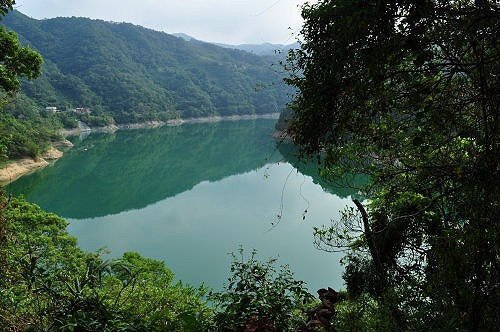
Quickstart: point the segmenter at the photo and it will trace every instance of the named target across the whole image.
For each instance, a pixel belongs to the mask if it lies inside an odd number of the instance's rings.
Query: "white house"
[[[60,112],[61,111],[56,108],[58,107],[51,106],[50,107],[46,107],[45,109],[47,112],[56,113]]]
[[[76,108],[72,110],[74,111],[72,112],[79,114],[91,114],[91,110],[88,108]]]

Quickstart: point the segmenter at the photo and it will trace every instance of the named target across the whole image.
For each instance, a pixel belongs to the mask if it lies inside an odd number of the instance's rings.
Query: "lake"
[[[113,134],[92,134],[87,137],[73,139],[75,146],[53,165],[16,181],[7,188],[10,192],[22,194],[30,201],[38,204],[46,210],[57,213],[69,221],[69,232],[78,239],[79,245],[86,250],[108,249],[113,257],[128,251],[136,251],[143,255],[165,261],[166,265],[174,271],[178,279],[193,285],[205,284],[220,290],[229,273],[230,254],[243,245],[248,255],[252,249],[257,249],[260,260],[276,256],[280,264],[289,264],[296,278],[306,281],[311,291],[328,286],[338,288],[342,287],[340,255],[319,251],[313,245],[313,227],[331,223],[331,219],[338,218],[340,210],[351,203],[352,190],[334,187],[318,177],[316,165],[297,161],[293,148],[282,145],[278,147],[272,136],[275,120],[256,120],[203,123],[153,129],[119,131]]]

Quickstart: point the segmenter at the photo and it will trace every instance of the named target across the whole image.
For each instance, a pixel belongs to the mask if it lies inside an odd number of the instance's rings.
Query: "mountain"
[[[299,48],[298,42],[290,44],[274,44],[270,43],[254,44],[240,44],[236,45],[220,43],[212,43],[212,44],[225,48],[245,51],[251,53],[262,56],[270,56],[282,54],[286,54],[289,50]],[[191,36],[184,33],[173,33],[172,35],[182,39],[189,42],[191,41],[195,42],[200,41],[195,38]]]
[[[286,54],[289,50],[298,48],[300,43],[286,44],[273,44],[269,43],[255,44],[243,44],[235,45],[219,43],[211,43],[220,47],[243,51],[254,54],[262,56],[269,56],[282,54]],[[199,40],[187,34],[179,32],[171,34],[188,42],[199,42]]]
[[[41,53],[45,60],[43,75],[37,80],[23,83],[23,95],[39,107],[54,106],[61,108],[88,107],[98,114],[111,114],[117,123],[137,122],[178,117],[196,117],[212,115],[259,114],[281,111],[289,100],[291,89],[281,81],[285,75],[279,65],[272,66],[271,57],[262,57],[239,50],[223,48],[212,44],[194,40],[189,42],[175,36],[126,23],[115,23],[76,17],[35,20],[16,11],[6,16],[0,23],[19,34],[22,42],[30,45]]]
[[[258,55],[262,56],[266,56],[284,54],[288,52],[288,50],[298,48],[300,44],[296,43],[286,45],[282,44],[273,44],[269,43],[257,44],[247,44],[231,45],[227,44],[215,43],[215,45],[226,48],[230,49],[234,49],[241,50]]]

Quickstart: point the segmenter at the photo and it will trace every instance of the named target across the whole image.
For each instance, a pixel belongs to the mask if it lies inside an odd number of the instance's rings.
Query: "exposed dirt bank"
[[[0,186],[3,186],[16,180],[22,176],[33,172],[49,165],[62,157],[64,153],[60,149],[66,149],[72,147],[72,143],[66,140],[64,140],[53,143],[50,149],[38,158],[30,158],[28,157],[15,160],[9,161],[0,169]]]

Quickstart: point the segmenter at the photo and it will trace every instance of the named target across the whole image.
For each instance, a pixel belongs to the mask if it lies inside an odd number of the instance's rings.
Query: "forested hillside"
[[[272,66],[270,59],[235,50],[225,49],[205,42],[189,42],[173,36],[126,23],[114,23],[82,18],[60,18],[44,20],[35,20],[15,11],[4,18],[1,23],[19,34],[21,42],[30,45],[44,56],[43,74],[38,80],[23,83],[23,94],[37,107],[56,106],[61,109],[76,107],[89,107],[95,115],[110,113],[117,123],[124,123],[167,119],[175,117],[194,117],[211,115],[260,114],[280,111],[285,105],[292,90],[282,83],[283,74],[279,66]]]

